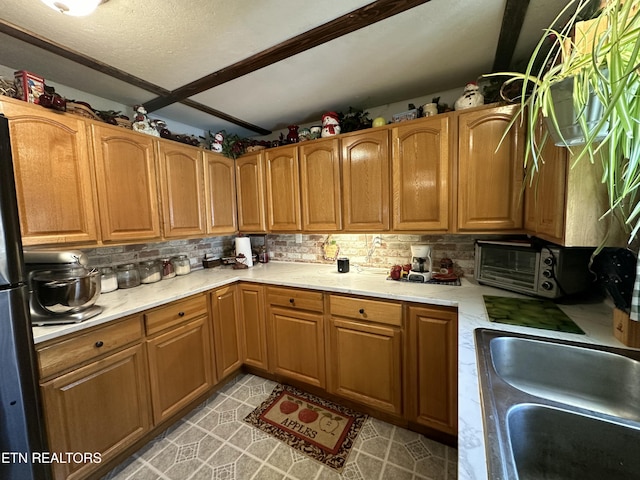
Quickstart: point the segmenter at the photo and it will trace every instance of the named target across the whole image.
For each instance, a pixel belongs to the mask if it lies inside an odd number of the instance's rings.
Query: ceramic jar
[[[426,117],[433,116],[438,114],[437,104],[435,103],[428,103],[423,106],[423,116]]]

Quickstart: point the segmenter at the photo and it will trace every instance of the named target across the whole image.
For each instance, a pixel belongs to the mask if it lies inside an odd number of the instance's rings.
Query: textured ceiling
[[[461,86],[492,69],[507,0],[432,0],[421,5],[195,95],[189,99],[266,130],[278,130],[289,124],[314,121],[326,110],[345,110],[350,106],[365,108],[401,101]],[[68,17],[51,10],[38,0],[4,0],[0,15],[2,21],[31,35],[77,53],[166,90],[171,91],[249,57],[370,3],[362,0],[319,2],[292,0],[197,0],[151,2],[147,0],[110,0],[89,17]],[[37,72],[51,81],[127,105],[152,101],[158,95],[78,64],[0,32],[0,65]],[[543,31],[567,0],[530,0],[521,35],[515,48],[514,62],[528,56]],[[224,129],[245,136],[256,135],[253,131],[177,103],[157,110],[156,114],[206,130]]]

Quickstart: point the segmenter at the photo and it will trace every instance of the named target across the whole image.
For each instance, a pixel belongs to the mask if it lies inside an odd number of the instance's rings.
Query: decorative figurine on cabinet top
[[[296,125],[290,125],[286,128],[288,128],[288,133],[286,137],[287,143],[289,144],[298,143],[299,139],[298,128],[300,128]]]
[[[213,137],[210,147],[211,150],[218,153],[222,153],[223,149],[223,144],[224,138],[222,132],[217,132]]]
[[[454,106],[456,110],[460,110],[483,105],[484,103],[484,96],[480,93],[478,85],[474,82],[469,82],[465,87],[463,95],[457,99]]]
[[[341,130],[339,123],[339,115],[335,112],[326,112],[322,117],[322,128],[321,137],[327,137],[339,134]]]
[[[133,130],[142,133],[158,137],[160,137],[160,134],[158,130],[152,126],[150,121],[147,115],[146,109],[141,105],[137,105],[133,107],[135,112],[134,119],[132,126]]]

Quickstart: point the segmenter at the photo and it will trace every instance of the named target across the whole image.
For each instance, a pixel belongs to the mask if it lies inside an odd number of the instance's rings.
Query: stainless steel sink
[[[514,387],[529,394],[578,407],[633,420],[640,421],[640,362],[618,354],[588,348],[531,339],[501,336],[490,340],[490,355],[496,373],[505,381]]]
[[[637,447],[640,443],[640,430],[638,429],[555,408],[533,404],[519,404],[509,410],[507,416],[508,433],[519,480],[564,479],[597,480],[610,479],[631,479],[640,477],[640,456],[637,452]]]
[[[635,451],[640,440],[640,351],[599,346],[485,329],[476,329],[475,336],[484,423],[489,478],[498,480],[515,479],[617,479],[640,478],[640,458]]]

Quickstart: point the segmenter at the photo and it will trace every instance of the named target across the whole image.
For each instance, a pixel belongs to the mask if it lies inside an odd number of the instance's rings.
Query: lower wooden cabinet
[[[243,339],[243,351],[244,355],[243,360],[244,364],[267,371],[269,370],[267,352],[266,327],[266,323],[264,301],[264,287],[260,285],[254,284],[241,283],[238,287],[240,309],[239,311],[244,333]]]
[[[458,331],[456,308],[438,307],[409,306],[408,310],[407,327],[407,374],[405,378],[405,388],[407,412],[406,416],[408,420],[453,435],[457,434],[457,339]]]
[[[401,333],[402,317],[402,308],[400,304],[372,301],[333,295],[330,298],[331,311],[328,356],[329,360],[328,375],[328,390],[332,393],[365,404],[382,411],[397,415],[402,414],[402,337]],[[373,319],[369,321],[371,309]]]
[[[36,346],[50,452],[100,452],[103,465],[140,440],[154,428],[164,424],[212,390],[215,383],[234,373],[245,364],[275,375],[281,379],[304,383],[376,410],[388,418],[423,426],[455,436],[457,432],[457,309],[416,305],[292,288],[270,287],[242,282],[180,300],[113,322]],[[99,464],[58,463],[53,465],[54,479],[83,479],[99,468]]]
[[[211,347],[210,321],[207,308],[206,297],[202,294],[149,311],[145,315],[147,334],[151,331],[155,331],[158,325],[167,326],[159,333],[147,339],[148,356],[154,423],[157,424],[178,412],[212,388],[214,384],[213,365],[213,357]]]
[[[220,288],[211,293],[214,347],[216,365],[217,379],[222,379],[241,368],[243,362],[242,347],[242,330],[239,315],[239,308],[236,284],[228,287]]]
[[[283,288],[267,287],[268,308],[267,325],[269,348],[269,370],[274,373],[280,375],[321,388],[325,388],[325,348],[324,331],[323,296],[322,292],[315,292]]]
[[[99,452],[103,462],[119,453],[139,439],[150,429],[151,421],[146,361],[143,344],[137,344],[53,379],[41,385],[42,396],[49,442],[49,451],[54,452]],[[100,463],[52,463],[54,479],[84,479],[92,471],[98,468]]]

